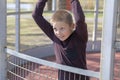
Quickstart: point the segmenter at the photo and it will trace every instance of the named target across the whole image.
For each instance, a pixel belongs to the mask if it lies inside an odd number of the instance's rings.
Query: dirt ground
[[[8,76],[9,80],[57,80],[57,69],[56,69],[49,67],[37,64],[30,62],[31,63],[27,63],[23,65],[20,66],[22,67],[18,67],[14,68],[14,70],[10,72],[8,72]],[[100,53],[87,53],[87,62],[88,70],[90,70],[99,72],[100,70]],[[116,53],[115,56],[115,61],[114,76],[114,80],[120,80],[120,53]],[[43,59],[46,59],[44,60],[53,61],[54,63],[55,59],[55,56],[50,56]],[[98,80],[100,79],[92,78],[89,80]]]

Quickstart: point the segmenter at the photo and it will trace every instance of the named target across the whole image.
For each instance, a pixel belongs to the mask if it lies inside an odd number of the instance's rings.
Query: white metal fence
[[[63,71],[64,77],[69,76],[69,79],[67,80],[71,80],[71,77],[74,77],[74,80],[83,80],[79,75],[76,79],[76,77],[78,74],[81,75],[89,76],[93,79],[91,80],[98,80],[100,76],[99,72],[92,71],[88,70],[85,70],[73,67],[63,65],[55,63],[56,62],[51,62],[46,60],[40,59],[20,53],[10,49],[7,49],[7,53],[10,55],[8,59],[8,79],[11,80],[58,80],[58,70]],[[64,80],[66,80],[65,78]],[[84,80],[86,80],[85,78]]]
[[[101,58],[101,68],[100,66],[101,71],[100,72],[96,72],[87,70],[80,69],[67,66],[65,66],[51,62],[46,61],[33,57],[19,53],[13,50],[7,49],[7,53],[9,54],[9,57],[7,61],[6,60],[7,57],[5,56],[7,55],[5,51],[6,43],[6,6],[6,2],[5,0],[1,0],[0,4],[0,8],[3,8],[1,9],[0,10],[1,13],[0,18],[0,55],[0,80],[6,80],[7,77],[8,79],[9,80],[30,80],[30,79],[34,80],[40,79],[40,75],[41,76],[47,80],[51,80],[51,78],[54,80],[58,78],[56,76],[52,77],[51,77],[53,73],[53,71],[55,75],[57,73],[57,69],[60,69],[65,71],[88,76],[93,77],[96,79],[105,80],[113,80],[114,59],[115,45],[115,36],[117,17],[116,15],[118,14],[117,11],[117,3],[118,5],[120,1],[118,0],[105,0],[104,19],[104,24],[102,45]],[[19,24],[20,14],[18,10],[19,10],[19,5],[15,5],[18,6],[16,10],[17,11],[16,22],[17,26],[19,27]],[[43,72],[42,69],[46,66],[48,67],[44,69],[52,69],[47,71],[50,71],[50,76],[46,75],[46,73],[43,69]],[[8,61],[8,75],[6,69],[6,64]],[[19,28],[17,28],[15,29],[18,30],[18,33],[15,35],[18,37],[19,37]],[[36,78],[37,79],[34,79],[34,75],[35,76],[38,75]],[[34,69],[36,68],[40,68],[40,69],[36,70]],[[20,1],[17,1],[18,3],[15,4],[19,4],[19,2]],[[19,43],[19,39],[18,42],[16,43]],[[43,73],[41,73],[42,70]],[[6,76],[7,74],[8,76],[8,77]],[[28,75],[28,77],[25,76]],[[18,25],[17,23],[18,21]],[[109,29],[108,27],[109,25]],[[17,46],[19,46],[18,44]],[[19,51],[18,49],[17,51]],[[12,56],[12,60],[11,58]],[[42,68],[41,70],[41,66]],[[45,74],[43,74],[44,72]],[[117,46],[117,43],[116,44]]]

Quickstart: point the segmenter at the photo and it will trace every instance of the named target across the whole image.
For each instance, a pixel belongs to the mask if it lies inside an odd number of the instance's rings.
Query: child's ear
[[[71,26],[74,31],[76,27],[76,26],[73,22],[73,24]]]

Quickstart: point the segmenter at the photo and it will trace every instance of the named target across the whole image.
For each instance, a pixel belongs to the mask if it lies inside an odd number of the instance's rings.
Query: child
[[[51,19],[51,23],[50,23],[46,20],[45,19],[42,14],[43,14],[43,12],[45,5],[47,1],[48,0],[39,0],[37,4],[36,5],[35,11],[33,13],[33,17],[36,22],[38,25],[44,32],[53,42],[55,55],[56,55],[56,61],[61,64],[75,67],[85,69],[87,69],[86,62],[86,44],[88,39],[87,26],[85,22],[85,17],[83,11],[79,2],[79,0],[71,0],[71,3],[72,11],[74,15],[75,20],[75,24],[74,25],[73,20],[71,15],[68,11],[64,10],[59,10],[54,13]],[[58,73],[58,80],[88,80],[90,79],[86,76],[70,73],[65,71],[59,70]]]

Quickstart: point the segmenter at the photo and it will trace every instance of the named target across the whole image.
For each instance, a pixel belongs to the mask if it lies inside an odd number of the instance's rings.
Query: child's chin
[[[67,39],[60,39],[60,41],[65,41]]]
[[[60,41],[65,41],[61,39],[60,39]]]

